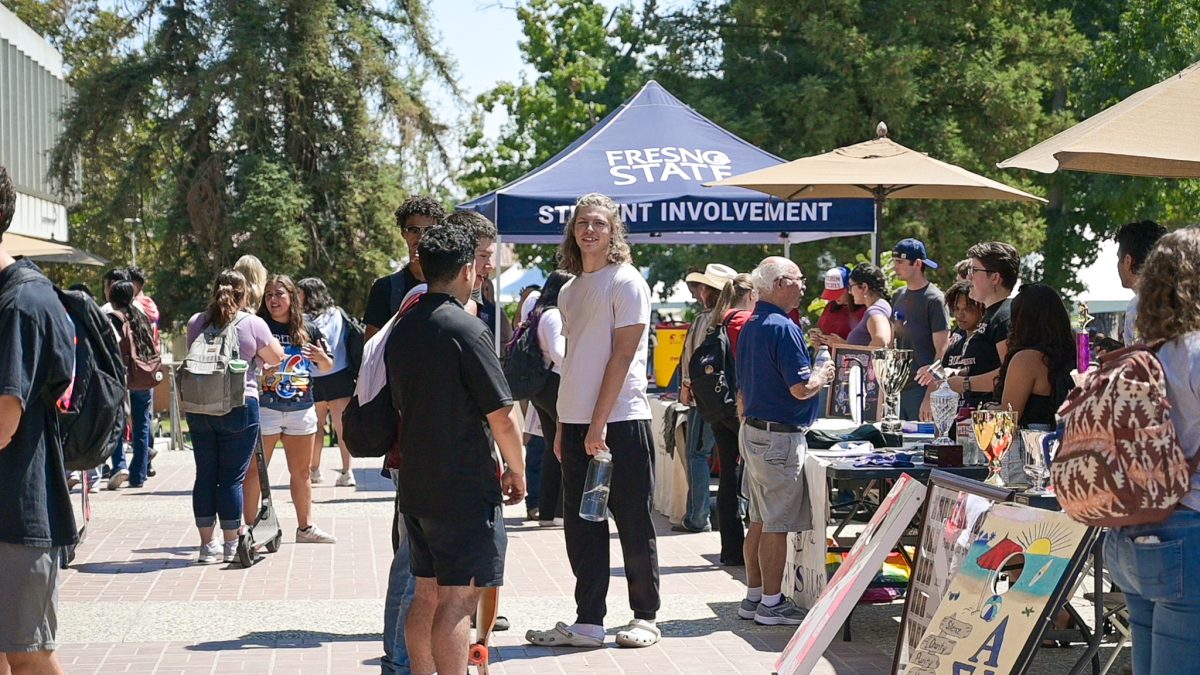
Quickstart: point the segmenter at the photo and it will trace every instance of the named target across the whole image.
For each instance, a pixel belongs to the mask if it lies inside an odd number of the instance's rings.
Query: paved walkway
[[[336,545],[294,545],[294,513],[286,494],[286,468],[282,460],[271,463],[272,484],[280,491],[285,545],[251,570],[225,565],[195,566],[197,544],[189,507],[193,468],[190,452],[163,452],[154,460],[158,474],[145,488],[93,494],[94,519],[73,567],[63,575],[59,652],[68,673],[155,673],[161,675],[191,675],[225,673],[377,673],[381,647],[382,611],[390,557],[391,487],[379,474],[380,461],[356,461],[357,487],[333,487],[333,471],[327,471],[327,483],[314,487],[314,521],[340,538]],[[656,647],[639,650],[617,649],[611,639],[616,626],[631,618],[625,599],[626,587],[617,567],[610,590],[610,646],[601,650],[557,650],[527,646],[522,638],[525,630],[573,620],[572,585],[561,528],[540,528],[521,521],[525,509],[514,507],[506,511],[510,540],[502,612],[512,620],[512,630],[495,634],[492,673],[767,673],[792,630],[762,627],[737,619],[734,609],[744,591],[740,572],[716,565],[717,534],[676,535],[658,518],[663,605],[660,617],[664,638]],[[900,605],[880,609],[865,608],[854,615],[856,643],[834,642],[815,673],[888,673]],[[324,467],[337,468],[336,451],[325,449]],[[621,560],[614,536],[614,561]],[[1079,650],[1058,650],[1064,657]],[[1058,666],[1043,672],[1066,672]]]

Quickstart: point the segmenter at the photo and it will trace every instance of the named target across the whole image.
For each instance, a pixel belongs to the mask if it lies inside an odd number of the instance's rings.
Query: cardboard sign
[[[776,670],[781,675],[806,674],[811,672],[848,617],[853,608],[909,525],[924,499],[926,489],[908,474],[902,474],[879,507],[806,617],[777,661]]]
[[[1095,530],[1075,522],[1065,514],[1009,503],[994,505],[983,518],[983,524],[916,649],[911,651],[905,675],[994,675],[1023,673],[1032,657],[1042,630],[1081,570],[1083,560],[1095,536]],[[1007,575],[1009,584],[1001,583],[1001,575]]]
[[[917,548],[897,640],[892,672],[897,674],[906,672],[911,652],[917,648],[940,605],[950,581],[959,570],[973,542],[981,536],[985,513],[998,503],[1012,500],[1013,492],[951,474],[935,470],[931,473],[922,515]]]

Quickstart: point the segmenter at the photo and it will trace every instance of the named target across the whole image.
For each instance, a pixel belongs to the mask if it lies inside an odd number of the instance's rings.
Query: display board
[[[855,605],[909,525],[925,497],[925,488],[908,474],[902,474],[884,499],[804,620],[796,631],[776,663],[776,670],[781,675],[806,674],[811,672],[850,614]]]
[[[835,371],[830,387],[825,417],[837,419],[851,419],[857,424],[879,421],[883,416],[883,401],[873,367],[871,355],[875,348],[841,344],[833,346],[832,355]]]
[[[1026,669],[1035,651],[1042,631],[1071,588],[1096,537],[1096,530],[1075,522],[1065,514],[1012,503],[993,505],[982,517],[983,522],[957,573],[953,576],[927,630],[907,662],[906,675],[982,675],[986,673],[1020,675]],[[1002,575],[1008,578],[1007,586],[1001,582]]]
[[[941,602],[950,581],[958,571],[973,542],[980,537],[985,519],[983,515],[997,503],[1011,501],[1014,493],[981,482],[934,470],[930,476],[924,504],[912,574],[902,615],[892,669],[893,674],[905,673],[911,652],[917,648]]]

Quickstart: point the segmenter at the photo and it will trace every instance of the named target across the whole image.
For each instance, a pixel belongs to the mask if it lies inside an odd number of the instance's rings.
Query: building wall
[[[67,213],[63,197],[57,194],[49,179],[50,154],[63,127],[61,115],[71,93],[63,78],[62,56],[42,38],[0,4],[0,163],[7,168],[18,192],[18,203],[11,232],[61,241],[68,240]]]

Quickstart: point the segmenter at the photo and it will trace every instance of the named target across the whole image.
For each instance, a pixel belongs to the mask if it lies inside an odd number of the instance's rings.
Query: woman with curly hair
[[[336,538],[316,527],[311,521],[312,490],[310,464],[317,425],[312,380],[317,373],[330,371],[334,363],[324,346],[325,341],[319,329],[304,317],[297,286],[288,275],[273,275],[267,280],[259,313],[284,349],[285,355],[278,367],[263,372],[260,423],[266,462],[270,461],[275,445],[282,439],[290,476],[290,490],[296,511],[298,526],[295,539],[299,543],[334,543]],[[257,464],[251,462],[244,485],[246,521],[252,523],[258,509],[260,492]]]
[[[1075,366],[1076,356],[1075,339],[1066,306],[1056,290],[1044,283],[1023,285],[1011,304],[1011,321],[1008,339],[1008,352],[1000,371],[996,390],[1000,392],[1001,408],[1010,408],[1018,414],[1018,425],[1054,425],[1056,411],[1074,385],[1070,373]]]
[[[1133,670],[1137,675],[1155,675],[1189,670],[1200,662],[1200,641],[1196,641],[1196,626],[1200,624],[1200,585],[1194,582],[1200,574],[1200,474],[1192,473],[1190,489],[1167,520],[1151,524],[1112,528],[1105,537],[1104,554],[1114,580],[1125,593],[1132,628]],[[1200,447],[1200,229],[1192,227],[1164,235],[1146,258],[1138,284],[1139,308],[1135,331],[1145,343],[1155,346],[1165,374],[1171,419],[1182,451],[1193,460]]]

